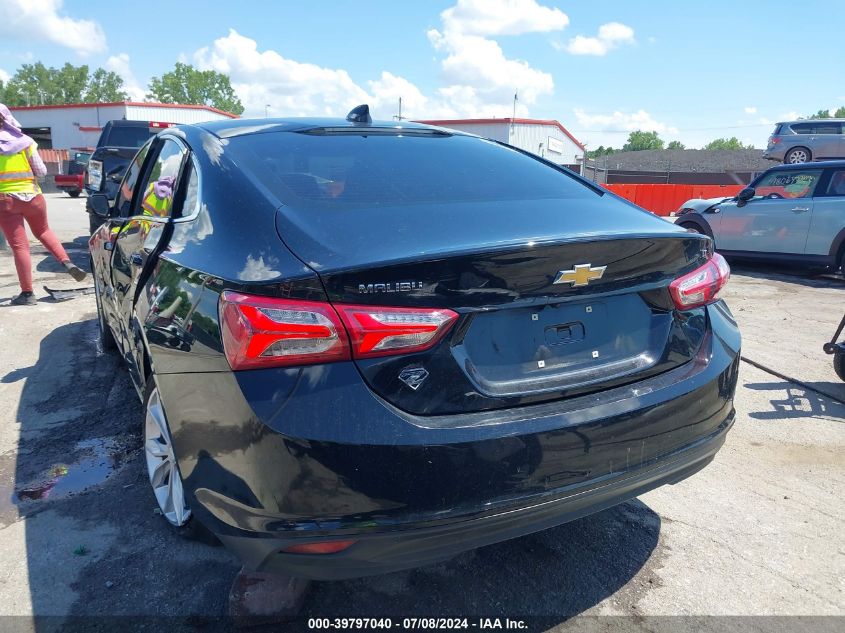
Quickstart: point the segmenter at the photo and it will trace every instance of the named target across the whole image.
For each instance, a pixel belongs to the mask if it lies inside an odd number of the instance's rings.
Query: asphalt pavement
[[[845,311],[845,281],[838,277],[771,268],[736,267],[725,296],[743,330],[744,356],[736,398],[737,422],[713,463],[691,478],[592,516],[547,531],[473,551],[447,562],[411,571],[343,582],[314,583],[296,629],[306,630],[308,617],[400,617],[406,614],[535,618],[547,629],[556,625],[655,631],[699,616],[698,629],[721,628],[711,616],[751,616],[747,630],[799,630],[802,621],[836,627],[842,619],[769,621],[759,616],[845,616],[845,388],[821,349]],[[200,619],[225,615],[228,590],[239,565],[225,550],[182,540],[167,529],[147,484],[141,445],[141,408],[119,358],[97,348],[94,298],[88,295],[57,304],[40,292],[38,307],[10,307],[7,302],[18,290],[10,256],[0,253],[0,610],[0,625],[50,631],[63,622],[92,623],[63,617],[125,615],[134,623],[169,615],[168,628],[192,628]],[[50,221],[77,263],[87,268],[85,200],[48,195]],[[38,244],[33,246],[36,286],[76,287]]]

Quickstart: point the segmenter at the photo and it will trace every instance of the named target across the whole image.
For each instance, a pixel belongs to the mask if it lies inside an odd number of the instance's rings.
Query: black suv
[[[89,196],[95,193],[105,193],[110,200],[114,199],[120,182],[128,165],[140,147],[153,136],[163,129],[170,127],[171,123],[143,121],[113,120],[106,123],[98,141],[97,146],[88,163],[85,181],[85,188]],[[86,210],[89,214],[89,229],[92,234],[102,221],[92,212],[90,204],[86,204]]]

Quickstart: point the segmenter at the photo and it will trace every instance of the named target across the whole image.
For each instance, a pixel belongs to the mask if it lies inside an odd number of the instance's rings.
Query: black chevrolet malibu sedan
[[[468,134],[412,123],[372,122],[363,107],[344,120],[238,120],[172,127],[143,146],[128,169],[113,205],[99,195],[90,204],[104,222],[89,240],[102,344],[122,354],[144,407],[144,448],[150,483],[166,520],[181,532],[213,534],[252,568],[317,579],[348,578],[419,566],[471,549],[561,524],[690,476],[714,458],[732,424],[741,334],[719,294],[730,271],[707,237],[676,228],[538,156]]]

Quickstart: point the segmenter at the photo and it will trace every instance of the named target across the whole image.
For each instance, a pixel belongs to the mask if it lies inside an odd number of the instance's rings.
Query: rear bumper
[[[551,527],[619,503],[665,483],[676,482],[705,466],[721,445],[733,419],[733,397],[738,375],[740,336],[728,309],[720,303],[707,307],[710,332],[695,359],[672,370],[637,383],[571,399],[511,409],[456,416],[413,416],[390,406],[367,389],[351,362],[297,369],[167,374],[156,366],[156,379],[165,405],[188,501],[195,516],[251,568],[275,570],[321,580],[382,573],[445,559],[469,549]],[[295,544],[348,539],[358,541],[345,551],[330,555],[284,555],[280,550]]]
[[[451,521],[442,525],[357,535],[358,542],[343,552],[329,555],[285,554],[283,548],[304,540],[295,538],[254,538],[221,535],[220,540],[250,568],[317,580],[335,580],[379,574],[417,567],[445,560],[466,551],[553,527],[616,505],[665,484],[674,484],[692,475],[707,465],[722,445],[734,419],[733,412],[714,433],[641,469],[611,481],[535,500],[530,504],[474,518]],[[320,539],[310,538],[309,542],[338,539],[338,534]]]

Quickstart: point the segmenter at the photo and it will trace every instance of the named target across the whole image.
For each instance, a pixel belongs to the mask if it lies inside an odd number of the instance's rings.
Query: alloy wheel
[[[163,405],[157,388],[154,388],[147,402],[145,417],[145,452],[149,479],[161,511],[164,516],[172,525],[180,527],[186,524],[190,518],[191,512],[185,501],[184,489],[174,452]]]
[[[806,151],[802,149],[795,149],[790,152],[787,163],[791,164],[795,164],[804,163],[808,161],[809,157]]]

